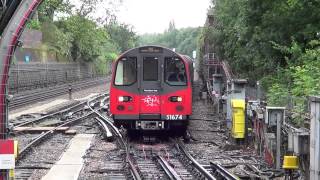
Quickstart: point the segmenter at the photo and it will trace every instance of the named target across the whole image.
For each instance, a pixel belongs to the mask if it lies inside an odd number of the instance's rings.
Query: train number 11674
[[[166,119],[169,120],[182,120],[182,115],[166,115]]]

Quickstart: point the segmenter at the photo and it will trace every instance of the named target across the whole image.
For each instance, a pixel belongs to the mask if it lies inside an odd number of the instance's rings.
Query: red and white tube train
[[[189,116],[192,114],[192,93],[193,71],[193,61],[187,56],[179,54],[169,49],[158,46],[144,46],[131,49],[122,54],[114,63],[110,91],[110,109],[116,126],[122,126],[128,129],[141,130],[163,130],[178,129],[183,131],[187,128]]]

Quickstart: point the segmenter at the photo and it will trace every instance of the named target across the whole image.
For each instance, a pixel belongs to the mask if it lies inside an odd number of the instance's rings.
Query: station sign
[[[6,169],[6,170],[10,169],[14,169],[15,167],[15,163],[14,146],[14,140],[0,140],[0,169]]]

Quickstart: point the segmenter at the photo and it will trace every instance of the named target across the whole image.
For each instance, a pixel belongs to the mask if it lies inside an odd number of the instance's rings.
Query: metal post
[[[257,99],[260,103],[261,93],[260,91],[261,91],[260,87],[260,83],[258,80],[256,84],[257,84]]]
[[[68,90],[69,96],[69,100],[72,100],[72,86],[70,84]]]
[[[47,86],[48,88],[48,65],[46,62],[45,67],[45,84],[44,82],[46,88]]]
[[[9,122],[9,101],[8,88],[8,84],[6,85],[5,98],[5,110],[6,114],[7,114],[5,118],[6,122],[6,127],[5,132],[6,130],[5,139],[9,138],[8,137],[9,131],[8,132]],[[9,170],[5,170],[6,172],[6,178],[9,179]]]
[[[20,70],[19,63],[17,63],[17,80],[16,78],[17,84],[16,89],[16,93],[19,93],[19,86],[20,88],[19,80]]]
[[[310,180],[319,180],[320,178],[320,160],[319,162],[320,156],[320,97],[311,97],[309,100],[311,112],[310,134]]]

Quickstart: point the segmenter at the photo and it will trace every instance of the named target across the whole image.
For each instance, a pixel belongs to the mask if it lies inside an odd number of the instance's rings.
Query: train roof
[[[193,62],[192,58],[189,57],[189,56],[178,53],[166,47],[157,45],[144,45],[146,46],[141,46],[130,49],[124,52],[118,57],[117,61],[122,57],[128,54],[133,53],[159,53],[168,52],[172,53],[172,54],[180,57],[187,63]]]

